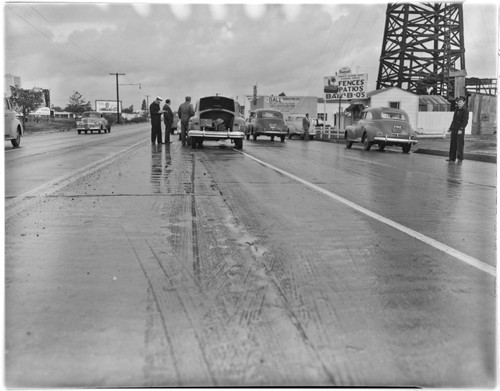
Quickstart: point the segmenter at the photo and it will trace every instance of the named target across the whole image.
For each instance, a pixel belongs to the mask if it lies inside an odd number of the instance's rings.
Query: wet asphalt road
[[[228,143],[206,142],[203,151],[182,147],[174,135],[172,145],[150,146],[149,129],[137,125],[112,128],[111,134],[79,135],[74,132],[25,137],[20,149],[5,148],[5,211],[6,386],[140,387],[214,385],[292,385],[474,387],[495,385],[496,164],[468,161],[461,165],[449,165],[440,157],[401,153],[400,149],[365,152],[361,148],[345,149],[344,145],[290,140],[283,143],[264,138],[246,141],[241,153]]]

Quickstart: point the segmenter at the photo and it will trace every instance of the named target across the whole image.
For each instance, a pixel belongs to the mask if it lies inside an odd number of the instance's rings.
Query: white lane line
[[[496,276],[496,268],[490,265],[431,238],[424,235],[414,230],[384,217],[331,192],[314,184],[283,170],[241,151],[237,151],[240,153],[257,162],[282,174],[338,201],[372,218],[390,226],[429,245],[472,266],[493,276]]]
[[[100,160],[78,169],[35,188],[11,199],[5,200],[5,220],[9,219],[28,207],[31,203],[41,196],[48,196],[78,180],[97,171],[103,167],[108,165],[119,157],[125,154],[148,141],[147,139],[146,139],[121,150]]]

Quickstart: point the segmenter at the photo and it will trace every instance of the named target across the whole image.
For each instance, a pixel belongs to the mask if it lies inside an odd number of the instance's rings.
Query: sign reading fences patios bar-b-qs
[[[324,84],[325,100],[336,100],[340,99],[345,100],[358,99],[362,99],[366,98],[366,91],[368,74],[352,74],[348,67],[344,67],[337,72],[334,76],[328,76],[324,77]]]

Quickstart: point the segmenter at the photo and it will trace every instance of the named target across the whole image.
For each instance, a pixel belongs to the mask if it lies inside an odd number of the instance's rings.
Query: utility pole
[[[147,109],[147,118],[149,118],[149,95],[145,95],[145,96],[147,100],[146,111]]]
[[[119,75],[126,75],[123,73],[109,73],[109,75],[115,75],[116,77],[116,85],[117,103],[117,123],[120,124],[120,116],[119,97],[119,83],[118,79]]]

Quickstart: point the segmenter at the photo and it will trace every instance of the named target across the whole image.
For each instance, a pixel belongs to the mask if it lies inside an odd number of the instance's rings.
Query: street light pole
[[[119,97],[119,84],[118,79],[119,75],[126,75],[123,73],[109,73],[109,75],[115,75],[116,77],[116,85],[117,103],[117,123],[120,124],[120,116]]]

